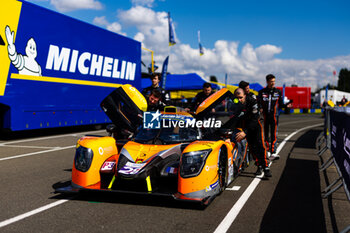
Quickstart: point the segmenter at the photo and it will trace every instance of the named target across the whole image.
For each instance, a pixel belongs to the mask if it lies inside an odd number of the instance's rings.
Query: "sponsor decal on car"
[[[144,159],[142,158],[137,158],[135,162],[136,163],[138,164],[143,163]]]
[[[133,175],[138,173],[145,165],[145,163],[134,163],[128,162],[123,166],[125,167],[121,168],[118,172],[122,174]]]
[[[110,170],[108,171],[112,170],[115,164],[115,162],[111,162],[107,161],[106,163],[105,161],[101,168],[102,171],[105,171]]]
[[[206,171],[209,171],[211,169],[217,169],[217,165],[212,165],[210,166],[206,165],[205,168]]]
[[[219,183],[219,181],[214,182],[216,183],[210,185],[210,188],[213,189],[217,187]]]
[[[208,192],[214,189],[218,186],[219,182],[218,179],[216,182],[206,187],[206,192]]]
[[[167,173],[172,174],[177,174],[178,172],[178,168],[176,167],[168,167],[166,170]]]

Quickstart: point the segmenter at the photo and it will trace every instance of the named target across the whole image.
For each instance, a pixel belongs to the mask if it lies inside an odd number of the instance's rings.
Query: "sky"
[[[242,80],[250,82],[257,82],[264,86],[266,85],[265,76],[270,73],[275,74],[277,86],[287,85],[310,86],[313,91],[329,83],[337,86],[337,76],[341,68],[350,69],[350,15],[348,11],[350,7],[350,0],[295,0],[291,1],[259,0],[218,0],[214,1],[204,0],[200,1],[196,0],[26,0],[33,3],[128,37],[140,41],[143,47],[153,50],[155,62],[159,67],[159,72],[165,57],[170,54],[168,72],[178,74],[195,72],[206,79],[213,75],[217,77],[220,82],[224,82],[226,73],[228,78],[228,84],[235,84]],[[167,12],[170,12],[176,35],[176,45],[169,47]],[[201,43],[204,48],[204,56],[199,56],[197,33],[199,29]],[[150,64],[150,55],[145,50],[142,54],[142,59],[146,64]],[[333,71],[338,73],[333,77]]]

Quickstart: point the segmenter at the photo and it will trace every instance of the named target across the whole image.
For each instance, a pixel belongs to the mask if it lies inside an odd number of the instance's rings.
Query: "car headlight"
[[[81,146],[76,149],[75,159],[74,160],[76,169],[82,172],[84,172],[88,171],[91,165],[93,157],[93,153],[92,149]]]
[[[207,150],[196,151],[185,153],[183,154],[181,160],[180,171],[180,175],[185,178],[197,176],[202,170],[208,156],[211,152],[213,150],[209,149]]]

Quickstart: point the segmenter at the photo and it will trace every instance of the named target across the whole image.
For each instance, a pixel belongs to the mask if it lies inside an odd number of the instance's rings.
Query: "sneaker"
[[[267,151],[269,152],[266,152],[267,159],[270,159],[271,155],[271,152]]]
[[[264,177],[272,177],[272,175],[270,170],[267,166],[267,168],[264,168]]]
[[[262,174],[262,168],[263,167],[259,166],[258,165],[257,170],[255,173],[256,177],[257,176]]]
[[[272,161],[277,160],[281,157],[277,154],[273,153],[270,157],[271,162]]]

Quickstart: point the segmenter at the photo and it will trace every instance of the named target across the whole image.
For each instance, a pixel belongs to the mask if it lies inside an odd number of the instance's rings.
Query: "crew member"
[[[203,91],[199,92],[192,100],[191,104],[190,105],[190,109],[188,108],[186,108],[187,111],[192,110],[190,111],[195,111],[200,104],[207,98],[215,92],[212,89],[212,88],[211,84],[207,82],[203,84]]]
[[[170,100],[170,94],[161,87],[159,86],[160,80],[160,74],[158,73],[153,73],[151,77],[152,85],[144,89],[143,89],[142,93],[145,97],[147,99],[150,95],[152,91],[152,90],[157,89],[161,94],[161,101],[164,103],[169,104]]]
[[[239,88],[242,88],[245,94],[246,94],[246,98],[250,98],[257,99],[256,95],[254,93],[250,92],[250,89],[249,82],[244,81],[242,80],[239,84]]]
[[[153,89],[147,99],[147,111],[155,111],[160,110],[158,111],[163,111],[166,104],[161,101],[161,93],[158,89]]]
[[[242,88],[237,88],[234,93],[236,99],[237,98],[243,106],[239,114],[240,121],[240,125],[244,131],[239,131],[235,136],[235,140],[238,142],[245,138],[247,139],[248,144],[250,152],[253,156],[256,162],[257,167],[256,175],[261,175],[263,169],[264,173],[264,177],[271,177],[272,175],[268,165],[268,162],[266,156],[266,150],[263,136],[262,125],[260,121],[260,112],[259,112],[257,100],[253,98],[248,98]]]
[[[266,77],[267,86],[259,91],[258,98],[258,102],[261,108],[263,114],[264,120],[264,133],[267,150],[271,153],[270,160],[277,160],[280,156],[276,153],[277,131],[278,127],[278,123],[279,109],[285,107],[291,107],[291,104],[285,105],[283,102],[283,98],[280,90],[275,87],[275,83],[276,77],[272,74],[268,74]],[[268,136],[270,132],[270,137]]]
[[[346,97],[345,96],[344,94],[342,99],[341,100],[340,106],[341,104],[341,106],[345,105],[348,101]]]

